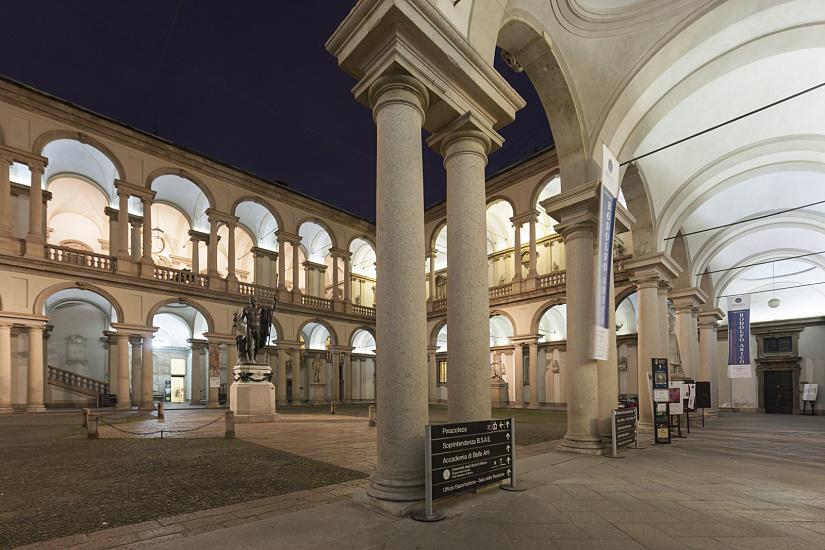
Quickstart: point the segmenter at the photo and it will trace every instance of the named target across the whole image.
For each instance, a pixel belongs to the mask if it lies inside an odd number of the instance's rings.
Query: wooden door
[[[793,374],[789,371],[766,371],[764,374],[764,400],[766,413],[781,414],[792,414],[793,404]]]

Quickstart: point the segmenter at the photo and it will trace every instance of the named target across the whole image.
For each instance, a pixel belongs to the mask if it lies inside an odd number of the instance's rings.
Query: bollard
[[[157,406],[158,406],[158,420],[164,419],[165,417],[164,408],[164,404],[163,402],[159,402]]]
[[[87,421],[87,439],[99,439],[99,415],[94,413],[89,413]]]
[[[330,414],[335,414],[335,403],[336,402],[332,401],[330,403]]]
[[[230,439],[234,439],[235,437],[234,414],[233,411],[230,410],[225,412],[225,438]]]
[[[82,424],[81,426],[85,428],[88,426],[88,416],[90,413],[90,409],[88,408],[83,408],[82,411]]]
[[[368,422],[370,427],[375,427],[377,423],[376,420],[376,410],[374,405],[370,405],[372,406],[369,406],[369,418]]]

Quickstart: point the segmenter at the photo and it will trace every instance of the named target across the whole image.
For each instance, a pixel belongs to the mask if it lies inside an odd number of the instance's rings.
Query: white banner
[[[728,378],[734,379],[735,378],[752,378],[751,364],[746,365],[728,365]]]
[[[600,204],[600,215],[598,235],[598,267],[596,273],[596,323],[594,327],[594,333],[592,357],[598,360],[608,360],[610,330],[609,323],[610,308],[616,307],[609,301],[609,296],[615,221],[615,209],[619,186],[619,164],[615,157],[605,144],[603,148],[603,159],[601,181]]]

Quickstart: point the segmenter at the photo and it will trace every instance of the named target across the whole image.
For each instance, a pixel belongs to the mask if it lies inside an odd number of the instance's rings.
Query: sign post
[[[612,411],[612,444],[613,458],[618,458],[618,447],[628,445],[634,442],[634,447],[638,448],[638,435],[637,414],[638,408],[628,408],[624,409],[617,409]]]
[[[668,378],[668,364],[667,359],[652,358],[653,383],[654,421],[655,444],[667,444],[671,443],[670,434],[670,409],[669,405],[670,397]]]
[[[480,487],[510,477],[510,483],[500,487],[510,490],[520,490],[515,483],[515,440],[514,418],[500,420],[488,420],[473,422],[425,426],[425,474],[426,496],[425,510],[412,515],[413,519],[427,522],[438,521],[446,517],[442,512],[434,511],[432,507],[433,500]]]

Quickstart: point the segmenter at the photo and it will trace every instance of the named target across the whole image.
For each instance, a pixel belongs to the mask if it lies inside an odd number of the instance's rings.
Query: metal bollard
[[[87,420],[87,439],[99,439],[99,415],[94,413],[89,413]]]
[[[376,409],[374,405],[370,405],[372,406],[369,406],[369,418],[368,422],[370,427],[375,427],[377,423],[376,418]]]
[[[90,413],[90,409],[88,408],[82,408],[82,422],[81,426],[85,428],[87,427],[88,423],[88,416]]]
[[[164,404],[163,402],[159,402],[157,406],[158,406],[158,420],[164,419],[165,417],[164,408]]]
[[[336,414],[335,409],[335,403],[336,402],[332,401],[330,403],[330,414]]]
[[[225,438],[230,439],[234,439],[235,437],[234,412],[230,410],[225,412]]]

